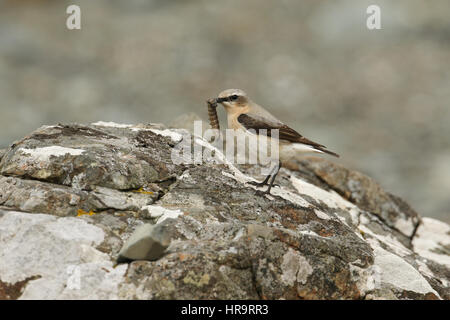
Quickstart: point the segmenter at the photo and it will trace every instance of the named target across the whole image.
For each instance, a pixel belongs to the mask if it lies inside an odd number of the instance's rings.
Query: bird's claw
[[[259,187],[262,187],[268,184],[267,182],[262,182],[250,181],[246,183],[252,185]]]
[[[260,182],[250,181],[246,183],[252,185],[253,185],[257,187],[262,187],[270,184],[266,182]],[[272,187],[280,187],[280,185],[276,184],[272,184]]]

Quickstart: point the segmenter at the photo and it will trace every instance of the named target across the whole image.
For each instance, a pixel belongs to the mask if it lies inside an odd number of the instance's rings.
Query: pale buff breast
[[[229,107],[225,107],[227,112],[228,128],[231,129],[241,129],[245,130],[245,129],[238,121],[238,117],[242,114],[244,114],[248,112],[250,107],[246,106],[247,107],[233,107],[235,108]]]

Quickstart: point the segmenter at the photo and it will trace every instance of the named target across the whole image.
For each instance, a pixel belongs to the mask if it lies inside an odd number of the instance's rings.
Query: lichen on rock
[[[199,165],[173,163],[171,153],[181,139],[189,137],[192,144],[214,150],[206,141],[183,130],[156,124],[138,125],[97,122],[91,125],[63,124],[41,127],[0,154],[0,298],[80,299],[84,298],[119,299],[450,299],[449,226],[443,222],[421,217],[401,199],[385,191],[369,177],[326,160],[312,157],[300,158],[282,168],[271,195],[263,195],[246,182],[261,178],[257,166],[237,166],[219,157]],[[125,256],[127,241],[136,240],[132,234],[143,225],[149,225],[147,232],[137,242],[143,239],[145,254]],[[153,255],[148,253],[149,248],[156,248]]]

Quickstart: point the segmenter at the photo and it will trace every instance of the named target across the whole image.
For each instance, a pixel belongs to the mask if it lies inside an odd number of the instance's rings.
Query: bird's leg
[[[268,188],[266,192],[264,193],[266,194],[270,194],[270,191],[271,189],[274,185],[274,181],[276,177],[280,170],[281,166],[281,161],[280,161],[276,169],[276,171],[273,175]]]
[[[254,182],[252,181],[246,183],[259,187],[261,187],[267,185],[270,178],[274,173],[276,170],[276,166],[270,170],[269,175],[267,175],[263,182]]]
[[[273,186],[279,186],[275,184],[274,183],[275,179],[281,167],[281,161],[279,161],[278,165],[273,168],[270,174],[266,176],[265,180],[262,182],[256,182],[250,181],[252,182],[246,182],[249,184],[254,185],[258,187],[269,185],[268,190],[262,193],[265,194],[270,194],[270,191]],[[270,183],[268,183],[269,181],[270,178]]]

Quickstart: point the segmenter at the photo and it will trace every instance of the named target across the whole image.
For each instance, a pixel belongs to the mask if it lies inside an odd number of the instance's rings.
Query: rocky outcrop
[[[429,218],[422,218],[401,199],[386,192],[370,178],[323,159],[308,157],[289,163],[281,171],[271,195],[264,195],[255,187],[246,183],[261,178],[256,166],[235,166],[222,158],[220,152],[200,137],[193,137],[187,130],[167,128],[161,125],[128,125],[101,122],[90,125],[58,125],[42,127],[14,144],[1,156],[0,169],[0,298],[7,299],[268,299],[449,299],[450,263],[450,226]],[[180,141],[187,138],[210,151],[203,164],[178,164],[172,160],[173,150]]]

